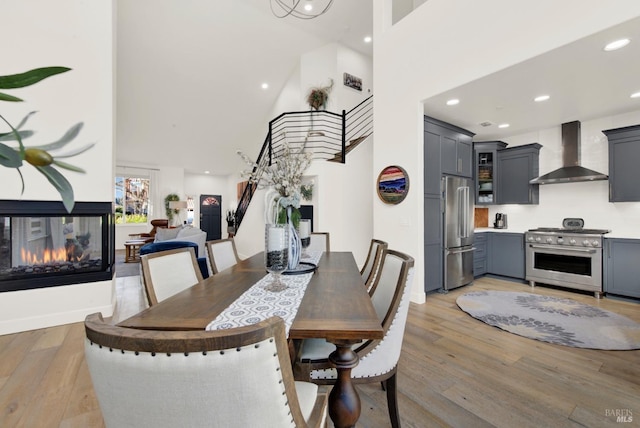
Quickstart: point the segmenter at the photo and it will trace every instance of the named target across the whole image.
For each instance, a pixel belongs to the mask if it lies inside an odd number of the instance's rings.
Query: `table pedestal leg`
[[[329,398],[329,414],[336,428],[355,427],[357,421],[360,415],[361,409],[360,399],[354,386],[351,380],[351,370],[358,365],[359,358],[357,354],[352,350],[351,345],[356,342],[333,342],[336,346],[336,351],[332,352],[329,357],[329,361],[337,369],[337,380],[330,393]]]

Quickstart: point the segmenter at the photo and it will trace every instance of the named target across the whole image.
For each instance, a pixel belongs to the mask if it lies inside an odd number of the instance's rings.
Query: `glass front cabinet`
[[[477,205],[491,205],[497,203],[496,196],[496,182],[497,176],[496,172],[497,158],[497,151],[505,148],[508,144],[501,141],[490,141],[486,142],[474,142],[475,170],[474,168],[476,187],[475,200]]]

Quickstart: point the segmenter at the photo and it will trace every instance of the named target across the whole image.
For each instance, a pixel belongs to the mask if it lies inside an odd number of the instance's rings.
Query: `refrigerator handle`
[[[458,233],[461,238],[469,238],[469,187],[465,186],[466,187],[460,187],[457,189],[458,203],[458,221],[459,229]]]

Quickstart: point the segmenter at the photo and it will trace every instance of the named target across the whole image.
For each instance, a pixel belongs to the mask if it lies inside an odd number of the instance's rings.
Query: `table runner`
[[[289,287],[282,292],[270,292],[263,289],[273,280],[271,274],[266,275],[245,292],[211,322],[207,325],[206,330],[219,330],[251,325],[274,316],[279,316],[284,320],[287,335],[295,317],[313,272],[299,275],[281,275],[281,281]],[[308,252],[308,258],[304,258],[303,261],[317,264],[323,252]]]

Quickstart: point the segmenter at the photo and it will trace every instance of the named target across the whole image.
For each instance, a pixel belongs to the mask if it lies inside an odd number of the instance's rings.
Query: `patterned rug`
[[[490,291],[478,291],[465,294],[457,298],[456,302],[459,307],[473,317],[488,324],[521,336],[551,343],[573,347],[607,350],[627,350],[640,349],[640,324],[626,317],[589,305],[583,304],[573,300],[520,292]]]

